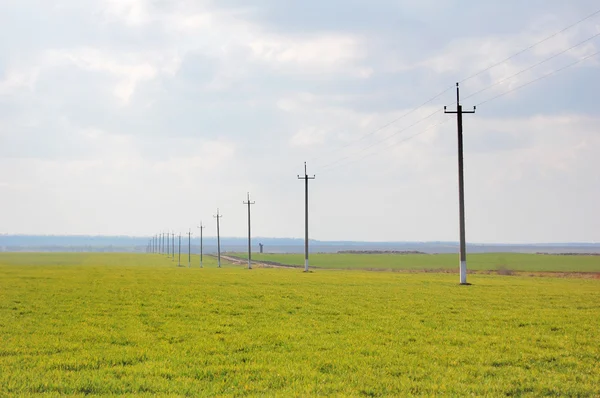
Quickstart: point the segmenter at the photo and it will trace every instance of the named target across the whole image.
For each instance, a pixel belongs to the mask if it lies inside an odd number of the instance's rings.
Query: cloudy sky
[[[467,240],[471,242],[503,242],[600,241],[600,54],[600,13],[556,35],[550,36],[599,10],[597,0],[520,0],[467,2],[463,0],[252,0],[1,0],[0,11],[0,233],[39,234],[103,234],[148,235],[164,230],[184,231],[205,221],[208,235],[215,234],[213,214],[220,208],[224,236],[243,236],[246,232],[246,191],[253,198],[253,234],[274,237],[303,237],[303,182],[297,179],[307,160],[309,174],[317,174],[310,186],[311,238],[327,240],[458,240],[456,119],[443,113],[443,106],[455,107],[454,83],[460,81],[464,108],[478,105],[476,114],[464,116]]]

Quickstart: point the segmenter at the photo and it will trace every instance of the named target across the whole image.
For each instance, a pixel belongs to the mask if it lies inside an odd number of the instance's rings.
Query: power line
[[[504,63],[517,56],[558,35],[587,20],[599,14],[600,14],[600,8],[594,12],[574,23],[553,34],[512,55],[503,60],[488,67],[460,81],[460,83],[465,82],[482,74]]]
[[[423,134],[435,128],[448,122],[452,118],[447,118],[417,133],[407,137],[397,142],[393,143],[382,149],[382,150],[386,150],[399,145],[415,138],[418,136]],[[363,160],[368,157],[373,156],[379,152],[371,152],[359,158],[354,159],[344,163],[340,163],[332,166],[324,170],[331,170],[343,165],[348,165]]]
[[[544,79],[552,76],[562,71],[600,54],[600,50],[572,63],[544,75],[498,95],[478,103],[476,106],[477,107],[494,100]],[[449,121],[449,118],[444,120],[402,140],[387,146],[381,150],[385,150],[396,146],[412,139],[424,133]],[[372,152],[361,157],[346,162],[332,165],[323,170],[330,170],[338,167],[342,165],[346,165],[354,163],[376,154],[377,152]],[[351,157],[349,156],[345,158]]]
[[[329,152],[329,154],[333,153],[346,148],[365,139],[366,138],[375,134],[381,131],[395,123],[400,120],[413,113],[430,103],[444,94],[453,88],[453,86],[450,86],[438,94],[432,97],[418,106],[408,111],[384,125],[368,133],[363,135],[357,139],[350,142]],[[323,155],[313,157],[313,160],[323,156]]]
[[[592,40],[600,35],[600,32],[582,41],[547,58],[516,73],[506,78],[500,80],[470,95],[462,99],[467,99],[479,94],[495,86],[513,78],[542,64],[563,54],[583,44]],[[441,111],[437,111],[400,130],[389,136],[353,153],[322,166],[325,170],[333,167],[337,167],[337,164],[375,146],[387,141],[388,139],[409,129],[420,123],[430,117]],[[597,52],[568,66],[555,71],[543,77],[544,78],[569,67],[597,54]],[[532,83],[538,80],[542,78],[527,83],[499,96],[492,98],[494,99]],[[489,102],[490,100],[484,102]]]
[[[510,90],[478,103],[476,106],[479,106],[483,104],[487,103],[503,96],[518,90],[527,86],[556,74],[562,71],[578,64],[588,59],[600,54],[600,50],[565,66],[544,75],[526,83],[516,87]]]
[[[438,110],[418,120],[412,124],[404,128],[399,130],[392,134],[386,137],[381,140],[375,142],[368,146],[346,156],[322,166],[323,170],[331,167],[337,163],[341,162],[354,156],[373,147],[378,145],[403,132],[419,124],[425,120],[441,112],[441,110]]]
[[[473,93],[463,99],[467,99],[479,94],[489,89],[532,69],[557,57],[583,44],[590,41],[599,36],[600,36],[600,32],[582,41],[547,58],[518,72],[510,76],[497,81],[490,85]]]
[[[491,65],[460,81],[460,83],[465,82],[486,72],[535,47],[587,20],[599,14],[600,14],[600,8],[592,13],[570,25],[554,33],[515,53],[499,62]],[[372,131],[348,143],[329,152],[330,154],[346,148],[353,144],[357,143],[368,137],[373,135],[420,109],[424,106],[451,90],[455,86],[450,86],[438,94],[416,107],[405,113],[399,117]],[[543,61],[512,76],[513,77],[526,71],[557,56],[594,38],[600,35],[599,33],[570,48]],[[488,87],[466,97],[464,99],[469,98],[502,82],[502,81],[495,83]],[[323,155],[312,157],[316,159],[323,157]],[[326,168],[332,165],[329,163],[322,167]]]

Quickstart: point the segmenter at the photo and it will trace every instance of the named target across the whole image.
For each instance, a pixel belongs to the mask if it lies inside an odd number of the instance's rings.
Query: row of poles
[[[460,284],[467,285],[466,245],[465,220],[464,190],[463,135],[463,127],[462,122],[463,114],[470,114],[475,113],[475,106],[472,110],[464,111],[460,102],[459,83],[456,83],[456,100],[457,109],[454,111],[448,111],[446,106],[444,106],[444,113],[457,115],[458,160],[459,209],[459,223],[460,243],[459,256]],[[315,179],[315,176],[309,176],[307,173],[306,161],[304,164],[304,176],[298,175],[298,179],[304,180],[305,184],[305,262],[304,271],[308,273],[309,267],[309,244],[308,223],[309,217],[308,205],[309,201],[308,192],[309,180]],[[151,238],[149,242],[147,251],[153,253],[165,253],[165,246],[167,256],[172,255],[174,260],[174,249],[175,233],[171,234],[172,238],[172,248],[170,253],[168,245],[169,233],[161,233]],[[251,200],[248,192],[248,199],[242,203],[248,206],[248,269],[252,269],[251,256],[251,205],[256,204]],[[217,215],[215,216],[217,224],[217,237],[218,267],[221,268],[220,232],[219,221],[222,216],[217,208]],[[202,231],[205,227],[202,224],[198,227],[200,230],[200,267],[203,267],[202,258],[203,245],[202,240]],[[191,229],[188,233],[188,267],[191,267]],[[181,266],[181,234],[179,234],[179,266]]]
[[[165,254],[174,261],[175,257],[175,232],[162,232],[151,237],[147,245],[146,253]],[[217,215],[213,217],[217,218],[218,262],[218,267],[221,268],[220,251],[220,232],[219,221],[222,216],[217,208]],[[201,222],[197,228],[200,230],[200,267],[203,268],[203,230],[207,227]],[[191,240],[192,232],[191,229],[187,232],[188,237],[188,267],[191,267]],[[182,234],[179,232],[178,241],[178,266],[181,266],[181,242]]]

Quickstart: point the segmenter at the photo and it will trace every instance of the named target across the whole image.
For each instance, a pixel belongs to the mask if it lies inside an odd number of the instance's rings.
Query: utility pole
[[[203,268],[203,229],[207,227],[203,226],[202,222],[201,221],[200,226],[196,227],[200,229],[200,268]]]
[[[298,174],[298,179],[305,179],[305,268],[304,272],[308,272],[309,268],[309,244],[308,223],[308,213],[309,209],[308,200],[308,192],[309,180],[315,179],[315,176],[309,177],[307,174],[307,169],[306,162],[304,162],[305,175],[302,177]]]
[[[175,233],[173,232],[171,233],[172,237],[172,261],[174,261],[174,249],[175,237]]]
[[[188,268],[192,267],[191,266],[191,233],[192,235],[191,229],[189,229],[188,236]]]
[[[167,231],[166,236],[166,250],[167,258],[171,257],[170,254],[171,254],[170,251],[169,238],[169,234]]]
[[[179,235],[179,244],[178,246],[179,248],[178,253],[179,251],[178,262],[178,267],[181,267],[181,232]]]
[[[221,268],[221,260],[220,241],[220,228],[219,230],[220,223],[219,221],[221,217],[222,219],[222,215],[219,214],[219,209],[217,209],[217,215],[212,217],[216,218],[217,224],[217,236],[218,256],[218,268]]]
[[[460,245],[460,284],[467,284],[466,246],[465,221],[464,188],[464,179],[463,170],[464,166],[463,161],[463,129],[462,116],[466,113],[468,114],[475,113],[476,108],[473,106],[473,110],[463,111],[462,106],[460,103],[459,87],[459,83],[456,83],[456,97],[457,111],[447,111],[444,105],[444,113],[457,115],[458,147],[458,169],[459,191]]]
[[[249,199],[246,201],[242,203],[248,205],[248,269],[252,269],[251,260],[251,205],[255,204],[255,202],[251,202],[250,199],[249,192],[247,198]]]

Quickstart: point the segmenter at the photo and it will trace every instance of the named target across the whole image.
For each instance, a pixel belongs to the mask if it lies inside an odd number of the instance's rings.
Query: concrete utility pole
[[[251,260],[251,205],[255,204],[255,202],[251,202],[250,199],[249,192],[248,195],[247,193],[248,200],[242,203],[247,205],[248,207],[248,269],[252,269]]]
[[[174,263],[174,257],[175,259],[174,252],[175,235],[175,234],[173,231],[170,235],[172,235],[172,260]]]
[[[178,267],[181,267],[181,233],[179,234],[178,255]]]
[[[474,106],[472,111],[463,111],[462,106],[460,103],[459,87],[459,83],[456,83],[456,97],[457,111],[447,111],[444,105],[444,112],[448,114],[457,114],[458,146],[458,169],[459,191],[460,244],[460,284],[467,284],[466,246],[465,221],[464,188],[463,163],[463,129],[462,116],[466,113],[468,114],[475,113],[476,108]]]
[[[169,234],[167,231],[166,236],[166,251],[167,257],[171,257],[169,241]]]
[[[217,209],[217,215],[212,217],[216,218],[217,224],[217,235],[218,255],[218,268],[221,268],[221,260],[220,241],[220,223],[219,221],[221,217],[222,219],[222,215],[219,214],[219,209]]]
[[[191,229],[189,229],[188,236],[188,268],[192,267],[191,266],[191,233],[192,235]]]
[[[200,268],[203,268],[203,229],[206,228],[202,223],[199,224],[201,225],[196,228],[199,228],[200,232]]]
[[[308,201],[308,183],[310,179],[315,179],[315,176],[309,177],[307,174],[307,169],[306,162],[304,162],[305,175],[302,177],[298,174],[298,179],[305,179],[305,268],[304,272],[308,272],[309,268],[309,247],[308,249],[309,244],[308,223],[308,208],[309,210]]]

